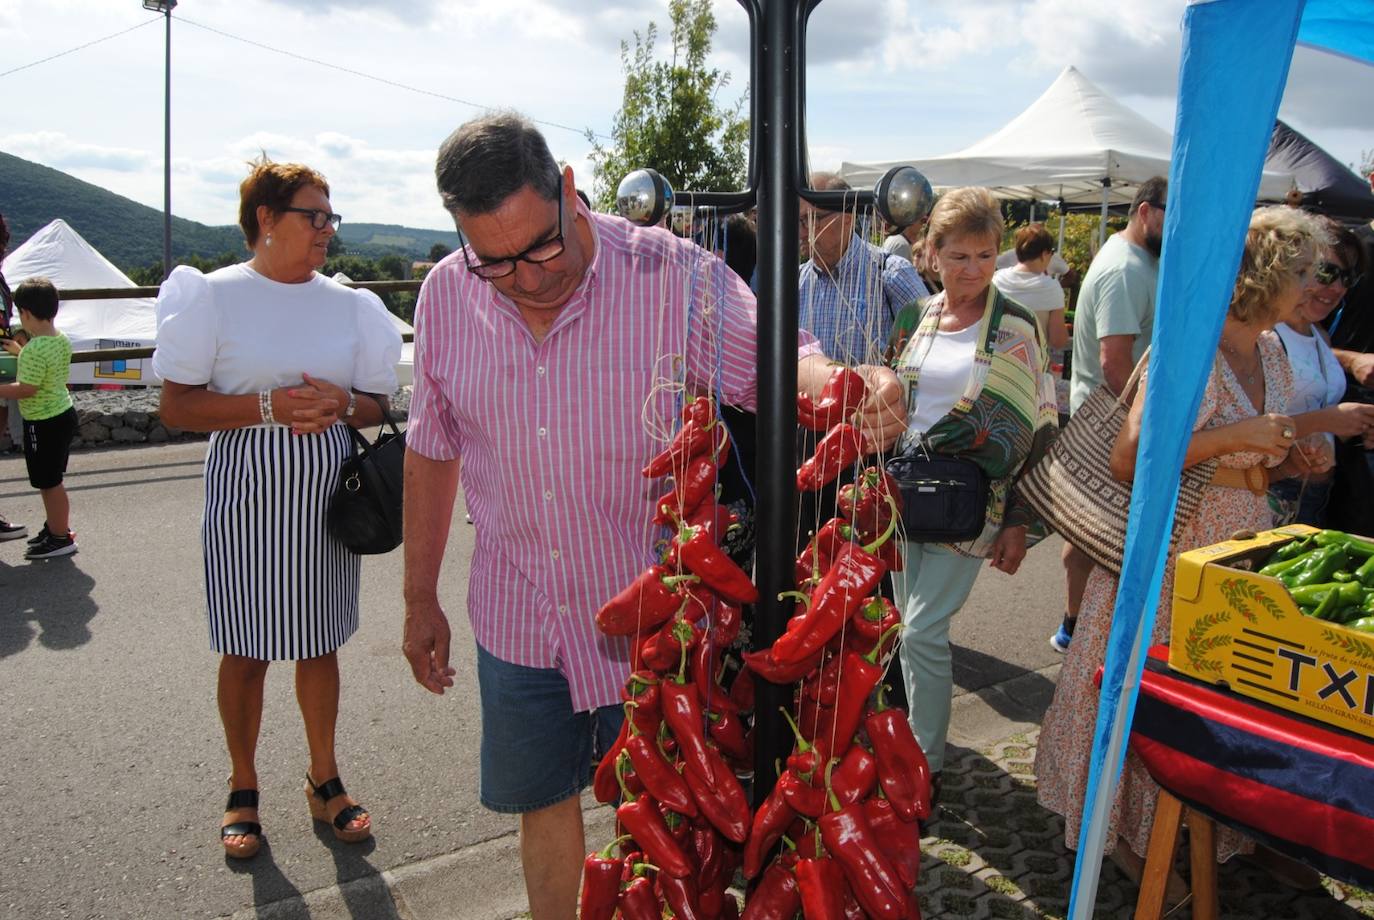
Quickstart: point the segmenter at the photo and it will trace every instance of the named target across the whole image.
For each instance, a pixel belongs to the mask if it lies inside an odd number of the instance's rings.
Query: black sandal
[[[262,829],[260,823],[253,821],[236,821],[220,828],[221,841],[227,856],[237,859],[249,859],[258,852],[262,839]],[[231,791],[225,808],[226,812],[241,808],[258,808],[259,792],[255,789],[240,789]],[[246,838],[242,843],[235,845],[228,843],[228,837],[238,836]]]
[[[361,829],[348,830],[348,825],[357,819],[368,816],[368,812],[362,806],[354,804],[345,807],[331,820],[328,816],[326,805],[329,800],[347,793],[338,776],[316,786],[307,772],[307,783],[309,788],[306,792],[311,814],[314,820],[330,823],[335,837],[341,841],[351,843],[361,842],[372,836],[371,824]]]

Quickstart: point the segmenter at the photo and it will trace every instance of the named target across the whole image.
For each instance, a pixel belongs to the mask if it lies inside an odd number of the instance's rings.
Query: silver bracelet
[[[276,424],[273,414],[272,399],[272,390],[263,390],[258,393],[260,413],[262,423],[270,425]]]

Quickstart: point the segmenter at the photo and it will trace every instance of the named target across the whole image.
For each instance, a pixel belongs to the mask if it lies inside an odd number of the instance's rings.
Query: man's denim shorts
[[[579,794],[590,782],[595,765],[615,741],[624,718],[622,706],[606,706],[592,711],[574,712],[566,678],[556,669],[530,668],[500,660],[477,645],[478,677],[482,716],[482,732],[480,756],[480,800],[485,807],[496,812],[515,814],[543,809]]]

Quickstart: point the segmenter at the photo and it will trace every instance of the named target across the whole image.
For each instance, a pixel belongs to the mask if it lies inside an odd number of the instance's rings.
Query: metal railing
[[[59,290],[59,300],[68,301],[156,297],[160,290],[160,286],[141,286],[139,287],[71,289]],[[138,347],[95,349],[73,351],[71,363],[97,363],[107,361],[130,360],[150,358],[156,350],[152,347]],[[418,280],[386,280],[382,281],[355,281],[343,282],[347,287],[372,291],[379,294],[397,292],[418,292],[422,282]],[[405,342],[413,341],[413,333],[405,333],[402,337]]]

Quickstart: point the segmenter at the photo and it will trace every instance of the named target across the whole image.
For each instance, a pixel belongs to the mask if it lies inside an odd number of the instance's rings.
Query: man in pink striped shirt
[[[405,652],[418,682],[437,694],[452,684],[448,624],[437,596],[437,582],[462,466],[462,483],[476,534],[467,608],[478,647],[478,676],[483,712],[481,795],[484,806],[521,815],[522,856],[532,915],[537,919],[572,917],[585,850],[578,793],[588,782],[593,761],[619,730],[620,690],[629,670],[629,642],[600,635],[593,621],[598,608],[654,561],[653,503],[666,488],[638,472],[671,434],[683,392],[709,392],[746,409],[755,408],[755,303],[747,286],[717,258],[663,229],[641,229],[620,218],[594,214],[578,200],[571,169],[559,170],[538,130],[516,114],[476,118],[458,129],[441,147],[436,172],[445,206],[460,220],[469,245],[438,263],[424,282],[416,312],[416,370],[408,436],[405,511]],[[874,399],[863,415],[874,441],[891,443],[905,424],[899,386],[887,369],[871,368]],[[812,337],[800,335],[798,385],[815,394],[831,370]]]

